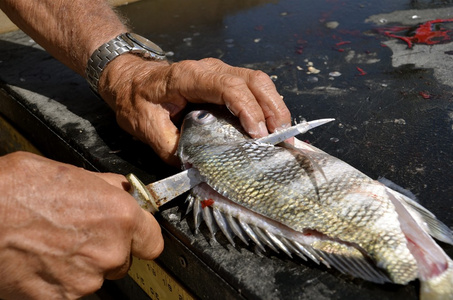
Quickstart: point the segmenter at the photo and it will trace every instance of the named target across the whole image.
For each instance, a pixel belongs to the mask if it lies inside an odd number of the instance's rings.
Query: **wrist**
[[[86,70],[86,78],[92,89],[96,92],[98,91],[99,80],[106,66],[123,54],[132,53],[149,60],[161,61],[166,59],[165,52],[157,45],[151,41],[137,34],[131,33],[122,33],[102,45],[95,50],[88,60]]]

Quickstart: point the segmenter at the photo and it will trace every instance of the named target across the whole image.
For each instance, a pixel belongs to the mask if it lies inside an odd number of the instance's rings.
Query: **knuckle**
[[[199,61],[202,62],[208,65],[212,66],[216,66],[225,65],[221,60],[214,58],[210,57],[208,58],[204,58]]]
[[[233,91],[236,89],[240,89],[246,87],[246,82],[243,78],[235,76],[227,75],[225,75],[221,77],[221,81],[227,90],[228,89],[233,89]]]
[[[119,193],[115,191],[114,193],[110,193],[109,197],[113,198],[112,199],[112,203],[117,203],[117,205],[111,205],[109,211],[105,213],[108,215],[108,220],[105,221],[110,224],[115,226],[111,228],[121,228],[124,234],[126,234],[133,231],[136,224],[137,217],[138,213],[141,213],[140,207],[138,206],[136,202],[131,201],[130,196],[125,192]]]
[[[31,161],[34,156],[35,155],[27,152],[19,151],[18,151],[9,155],[11,163],[18,164],[20,165],[21,163]]]
[[[264,72],[260,70],[253,70],[250,72],[250,76],[251,80],[254,80],[265,83],[273,83],[269,76],[269,75]]]
[[[200,63],[194,60],[184,60],[177,63],[171,65],[170,70],[175,74],[177,74],[186,70],[196,70],[200,69]]]
[[[64,299],[79,299],[85,296],[92,294],[101,289],[102,285],[104,281],[102,276],[96,275],[91,274],[84,277],[84,281],[71,282],[70,286],[66,288],[63,292],[64,296]]]
[[[291,118],[291,114],[289,110],[288,110],[286,106],[280,106],[277,111],[278,116],[282,119],[286,120],[290,120]]]

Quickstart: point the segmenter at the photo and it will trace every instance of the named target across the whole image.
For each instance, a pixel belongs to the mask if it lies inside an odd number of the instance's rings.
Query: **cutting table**
[[[189,25],[187,19],[198,20],[203,14],[188,15],[186,19],[181,14],[173,13],[172,18],[181,22],[188,30],[181,33],[175,26],[158,24],[159,34],[152,34],[143,23],[147,21],[137,15],[137,32],[147,36],[165,48],[166,40],[173,59],[198,59],[209,56],[221,58],[232,64],[260,69],[272,76],[295,118],[336,117],[337,123],[302,138],[354,165],[374,178],[383,175],[414,191],[424,204],[449,226],[453,225],[453,191],[450,183],[453,179],[452,134],[453,113],[451,88],[438,82],[431,71],[408,72],[404,67],[395,68],[391,63],[391,51],[379,43],[370,47],[376,38],[349,36],[355,42],[375,53],[372,57],[380,60],[379,65],[361,64],[359,58],[352,62],[334,58],[344,53],[328,47],[330,58],[321,57],[314,46],[311,51],[305,34],[291,32],[297,18],[290,19],[293,25],[279,26],[292,48],[282,53],[277,42],[265,41],[270,35],[262,33],[270,27],[252,16],[260,9],[269,15],[286,21],[291,12],[286,5],[292,1],[268,4],[264,1],[248,1],[235,5],[209,5],[202,1],[196,1],[212,19],[204,19],[202,24]],[[376,299],[417,299],[419,285],[416,281],[406,286],[373,284],[309,262],[269,252],[257,254],[254,247],[239,243],[233,248],[220,234],[215,241],[211,240],[206,227],[202,226],[200,234],[195,234],[191,216],[185,216],[184,196],[164,207],[156,217],[161,226],[166,248],[156,261],[135,260],[126,278],[106,283],[100,297],[110,293],[109,297],[136,299]],[[109,107],[92,93],[85,80],[54,59],[21,31],[0,34],[0,139],[3,153],[20,149],[35,152],[50,158],[100,172],[134,173],[146,183],[174,174],[178,170],[162,163],[149,147],[136,140],[119,128]],[[139,11],[162,8],[165,1],[141,1],[121,9],[130,17]],[[429,80],[431,93],[439,96],[428,103],[418,94]],[[314,68],[323,69],[324,75],[306,74],[309,61],[314,61]],[[331,41],[337,49],[349,49],[359,46]],[[343,79],[329,78],[328,72],[342,70]],[[236,30],[239,23],[246,27],[240,35]],[[453,248],[443,245],[451,257]],[[251,52],[262,56],[249,54],[249,47],[259,47]],[[317,48],[327,52],[324,44]],[[225,36],[217,36],[220,29]],[[226,12],[233,16],[225,19]]]

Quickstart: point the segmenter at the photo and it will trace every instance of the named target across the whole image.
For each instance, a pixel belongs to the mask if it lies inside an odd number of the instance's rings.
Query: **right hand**
[[[28,153],[15,153],[0,157],[0,270],[0,299],[68,299],[78,298],[94,292],[101,287],[104,279],[116,279],[125,275],[130,265],[131,254],[144,259],[155,259],[163,250],[163,240],[158,223],[151,214],[141,209],[134,199],[123,189],[129,184],[122,175],[95,173]]]

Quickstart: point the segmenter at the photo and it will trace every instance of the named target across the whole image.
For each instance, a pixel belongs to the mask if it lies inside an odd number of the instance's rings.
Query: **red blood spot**
[[[254,29],[257,31],[261,31],[265,28],[264,27],[263,25],[257,25],[257,27],[256,25]]]
[[[429,92],[420,91],[419,94],[420,95],[425,99],[429,99],[431,98],[431,94],[430,96]]]
[[[344,52],[345,50],[341,48],[337,48],[333,47],[333,49],[339,52]]]
[[[337,43],[334,45],[339,46],[347,44],[351,44],[351,42],[349,41],[342,41]]]
[[[213,199],[209,199],[201,201],[202,210],[203,209],[206,207],[209,207],[213,205],[214,201]]]
[[[358,67],[355,68],[360,72],[359,76],[363,76],[367,74],[364,70]]]

